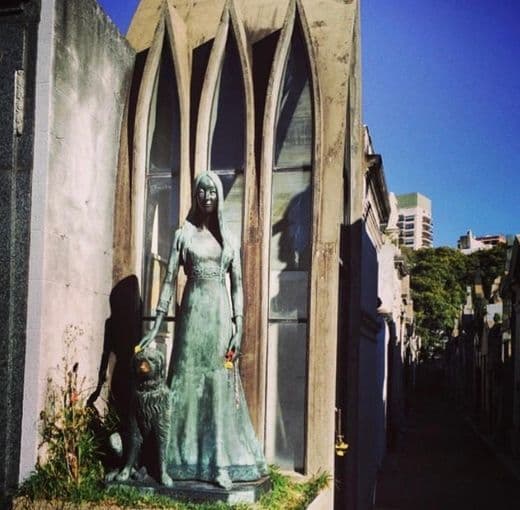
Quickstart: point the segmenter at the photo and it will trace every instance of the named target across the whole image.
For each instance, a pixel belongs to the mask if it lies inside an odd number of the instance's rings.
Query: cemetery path
[[[411,404],[404,433],[396,450],[387,455],[378,479],[375,510],[382,510],[516,510],[520,509],[520,480],[514,477],[497,459],[494,453],[474,432],[467,421],[439,391],[433,391],[430,387],[430,391],[417,394]]]

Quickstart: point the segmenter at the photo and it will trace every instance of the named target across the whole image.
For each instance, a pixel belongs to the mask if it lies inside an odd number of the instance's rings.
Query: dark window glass
[[[211,121],[210,146],[210,168],[219,174],[223,184],[226,206],[224,210],[225,214],[226,225],[239,241],[241,239],[243,216],[244,182],[245,150],[245,102],[243,73],[235,37],[230,28],[223,60],[213,100]]]
[[[148,135],[149,149],[149,159],[147,173],[167,173],[178,172],[180,164],[180,137],[179,106],[177,85],[175,77],[172,57],[169,42],[165,39],[163,45],[160,67],[155,86],[151,104]]]
[[[310,76],[303,37],[299,30],[295,30],[295,34],[293,37],[291,50],[286,64],[285,75],[279,100],[279,111],[276,132],[275,161],[275,168],[307,167],[311,165],[313,132],[312,117],[312,108],[310,82]]]
[[[266,453],[269,461],[289,470],[303,471],[304,467],[307,371],[308,303],[311,250],[313,116],[309,67],[303,39],[298,23],[296,23],[286,64],[278,106],[273,167],[272,186],[269,299],[268,359],[266,431]]]
[[[146,190],[143,261],[143,316],[148,317],[154,315],[169,255],[173,231],[178,227],[179,217],[180,120],[178,94],[173,61],[169,41],[164,38],[160,64],[154,88],[150,109],[148,129],[148,159],[146,173]],[[173,299],[170,315],[174,315]]]

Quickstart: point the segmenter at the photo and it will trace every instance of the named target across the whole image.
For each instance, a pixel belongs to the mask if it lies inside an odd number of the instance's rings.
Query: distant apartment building
[[[431,200],[420,193],[415,192],[397,196],[398,206],[398,211],[399,243],[414,250],[422,248],[427,248],[432,247],[433,241],[433,229],[431,209]]]
[[[466,234],[459,237],[457,244],[457,248],[464,254],[469,254],[476,251],[490,249],[494,246],[506,243],[506,236],[502,234],[487,235],[481,236],[475,236],[471,230],[468,230]]]

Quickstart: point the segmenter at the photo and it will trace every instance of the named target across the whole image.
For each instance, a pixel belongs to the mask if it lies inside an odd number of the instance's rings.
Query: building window
[[[168,39],[165,37],[162,44],[161,58],[154,86],[149,115],[147,140],[146,189],[144,232],[143,267],[143,317],[150,317],[154,315],[162,282],[166,269],[171,244],[172,234],[179,224],[179,182],[180,160],[180,119],[178,93],[173,61]],[[169,313],[169,319],[173,319],[175,298]]]
[[[170,45],[167,22],[163,25],[164,41],[157,31],[145,70],[147,98],[139,101],[141,120],[148,115],[148,121],[135,126],[147,139],[135,147],[140,156],[139,167],[145,180],[144,200],[145,212],[136,219],[138,233],[143,236],[142,281],[145,327],[153,318],[166,266],[173,232],[184,218],[189,200],[189,171],[190,143],[197,145],[191,154],[194,174],[208,168],[220,175],[224,187],[226,224],[239,240],[243,235],[245,195],[250,216],[260,197],[265,213],[259,220],[263,239],[247,244],[246,261],[265,261],[261,268],[261,292],[251,294],[250,301],[259,308],[255,326],[262,327],[261,346],[266,373],[258,374],[259,366],[254,367],[259,382],[258,401],[266,406],[258,416],[265,417],[264,442],[268,460],[284,469],[304,472],[305,466],[308,374],[309,312],[313,203],[313,159],[316,132],[312,82],[306,43],[295,6],[293,18],[283,29],[284,43],[278,52],[267,104],[264,131],[270,140],[266,145],[257,129],[258,151],[268,147],[269,157],[260,159],[262,170],[255,180],[254,155],[247,144],[254,145],[248,134],[254,130],[245,110],[252,102],[246,46],[242,43],[242,31],[236,31],[233,22],[222,18],[217,35],[219,44],[213,43],[202,92],[196,98],[204,107],[195,115],[196,105],[190,104],[188,77],[182,74],[190,67],[179,64],[183,41],[180,37]],[[162,335],[172,337],[177,296],[173,297]],[[188,134],[188,117],[196,128]],[[260,190],[256,189],[264,178],[269,184]],[[275,33],[276,41],[280,41],[283,35]],[[258,234],[246,231],[248,238]],[[181,273],[179,288],[184,284]]]
[[[312,179],[313,115],[310,72],[305,45],[301,29],[296,21],[279,94],[275,130],[275,145],[272,180],[269,285],[268,340],[266,422],[266,452],[268,460],[285,469],[303,471],[304,466],[307,371],[307,355],[309,280],[311,256]]]
[[[405,224],[404,228],[407,230],[413,230],[415,227],[414,223],[407,223],[409,224]]]
[[[210,128],[209,167],[218,174],[222,181],[226,205],[224,209],[226,225],[232,232],[237,240],[241,240],[242,236],[244,188],[245,144],[245,98],[243,76],[236,40],[230,23],[224,56],[221,66],[213,98]]]

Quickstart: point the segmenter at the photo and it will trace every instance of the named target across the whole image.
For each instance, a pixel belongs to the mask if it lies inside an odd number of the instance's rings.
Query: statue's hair
[[[208,170],[200,174],[195,178],[192,190],[192,202],[190,211],[187,217],[187,221],[194,225],[197,224],[198,211],[197,194],[198,187],[203,178],[209,178],[216,188],[217,192],[217,223],[218,227],[217,238],[222,247],[223,251],[226,256],[232,256],[233,248],[233,243],[230,235],[226,227],[223,213],[224,205],[224,194],[221,180],[215,172]]]

